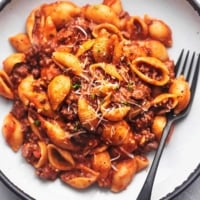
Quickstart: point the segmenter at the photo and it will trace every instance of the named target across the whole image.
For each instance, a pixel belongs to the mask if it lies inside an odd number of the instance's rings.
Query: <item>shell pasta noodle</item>
[[[138,16],[123,10],[123,3],[119,0],[105,0],[98,4],[88,4],[80,6],[68,1],[61,1],[39,5],[30,12],[25,23],[26,31],[22,33],[14,33],[9,38],[9,42],[14,49],[13,53],[4,59],[0,73],[0,95],[9,101],[13,102],[10,112],[6,115],[3,123],[2,132],[6,142],[14,152],[20,151],[24,159],[31,165],[39,178],[52,181],[58,179],[67,185],[77,189],[85,189],[94,184],[116,193],[124,190],[128,187],[135,175],[148,166],[148,153],[156,149],[167,121],[166,114],[172,110],[177,114],[187,107],[190,98],[190,90],[188,84],[183,76],[175,77],[173,60],[169,57],[168,50],[173,44],[171,28],[162,20],[148,15]]]

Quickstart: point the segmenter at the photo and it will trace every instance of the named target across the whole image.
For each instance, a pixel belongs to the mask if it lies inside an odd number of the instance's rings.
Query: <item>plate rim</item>
[[[174,189],[174,190],[159,200],[170,200],[176,197],[191,185],[200,175],[200,162],[196,168],[195,168],[193,172],[191,172],[185,181]],[[24,199],[25,200],[36,200],[24,191],[22,190],[10,180],[7,177],[0,169],[0,181],[12,192],[17,196]],[[186,0],[193,8],[198,14],[200,17],[200,1],[198,0]],[[3,0],[1,1],[0,2],[0,13],[6,6],[6,5],[12,2],[12,0]]]

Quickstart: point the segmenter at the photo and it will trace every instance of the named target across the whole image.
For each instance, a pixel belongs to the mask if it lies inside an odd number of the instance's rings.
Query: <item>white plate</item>
[[[52,182],[44,182],[35,176],[33,168],[21,157],[20,153],[15,154],[10,149],[5,142],[1,133],[0,138],[0,169],[6,177],[23,191],[35,199],[41,200],[52,199],[66,200],[64,199],[76,200],[80,199],[87,200],[88,198],[98,200],[126,200],[130,199],[135,200],[141,188],[148,171],[147,169],[136,175],[130,186],[124,191],[118,194],[114,194],[106,190],[101,190],[97,187],[93,187],[85,191],[80,191],[74,190],[58,181]],[[193,106],[190,115],[184,120],[179,123],[176,127],[170,143],[166,147],[161,160],[153,189],[152,198],[154,200],[160,199],[170,193],[178,186],[182,184],[194,170],[200,162],[199,156],[195,155],[200,151],[200,136],[199,132],[200,128],[199,117],[200,109],[199,105],[200,99],[200,84],[198,84],[197,92],[195,97]],[[124,9],[133,15],[138,15],[142,16],[145,14],[164,20],[171,28],[173,32],[173,38],[174,42],[173,46],[170,50],[170,56],[176,61],[179,53],[182,48],[188,49],[199,52],[200,50],[200,17],[187,1],[179,0],[122,0]],[[0,62],[12,52],[12,49],[9,45],[7,37],[24,30],[25,19],[31,10],[42,3],[47,2],[53,2],[53,0],[36,0],[32,1],[22,0],[12,0],[0,14],[0,47],[1,51],[0,56]],[[12,104],[0,97],[0,128],[5,114],[9,112]],[[74,2],[80,5],[86,4],[90,0],[74,0]],[[93,0],[92,3],[100,3],[101,1],[97,0]]]

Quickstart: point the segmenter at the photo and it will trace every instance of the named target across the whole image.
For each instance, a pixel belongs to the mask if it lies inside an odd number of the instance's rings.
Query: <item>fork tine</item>
[[[192,105],[195,94],[196,87],[198,82],[198,78],[200,66],[200,55],[199,53],[198,58],[197,63],[196,63],[194,71],[189,80],[190,80],[189,84],[191,85],[190,87],[191,93],[190,102],[186,110],[184,111],[186,111],[185,114],[189,113],[190,110]]]
[[[190,81],[188,80],[190,80],[190,76],[192,72],[192,70],[193,66],[192,68],[195,56],[195,52],[194,51],[192,57],[191,61],[189,65],[189,69],[186,75],[185,74],[186,81],[187,79],[190,85],[191,85]]]
[[[182,74],[183,74],[183,75],[187,73],[186,70],[188,60],[189,54],[189,49],[186,54],[186,56],[184,62],[182,66],[182,68],[180,68],[180,72],[178,72],[177,77]]]
[[[198,80],[198,77],[200,65],[200,55],[199,53],[197,63],[195,67],[194,74],[193,72],[194,76],[190,79],[192,79],[191,82],[192,80],[191,87],[191,92],[194,93],[195,92]],[[193,94],[191,98],[195,97],[194,96]],[[192,102],[192,99],[191,100]]]
[[[185,77],[191,88],[192,91],[192,85],[194,85],[195,81],[197,81],[199,71],[200,59],[200,54],[197,55],[197,59],[196,64],[193,64],[193,63],[195,59],[195,53],[193,53],[193,55],[191,59],[191,62],[190,63],[188,72],[184,74]]]
[[[180,67],[179,67],[181,63],[184,51],[184,49],[182,49],[178,59],[175,66],[174,71],[177,76],[179,69],[180,71]]]

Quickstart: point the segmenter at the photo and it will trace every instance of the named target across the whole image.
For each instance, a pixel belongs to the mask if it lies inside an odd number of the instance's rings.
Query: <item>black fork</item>
[[[171,128],[172,124],[176,121],[185,117],[189,114],[193,101],[195,93],[198,80],[198,77],[200,65],[200,54],[196,55],[195,51],[190,57],[190,53],[188,50],[185,56],[184,50],[182,50],[176,65],[175,67],[175,71],[176,77],[183,75],[189,84],[190,86],[191,94],[190,101],[187,107],[183,111],[176,115],[172,111],[168,113],[167,118],[167,123],[164,130],[157,150],[153,161],[151,167],[144,184],[137,198],[137,200],[150,200],[151,198],[152,189],[155,177],[159,163],[165,144]]]

